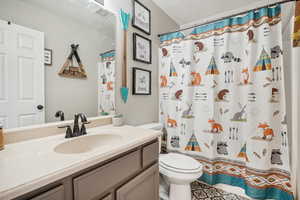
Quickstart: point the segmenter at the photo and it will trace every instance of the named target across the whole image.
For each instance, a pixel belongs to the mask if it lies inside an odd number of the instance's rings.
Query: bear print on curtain
[[[204,166],[204,174],[200,179],[210,184],[224,183],[244,188],[247,195],[253,198],[262,199],[293,199],[290,182],[290,170],[286,120],[285,113],[285,96],[283,74],[284,67],[283,63],[281,29],[281,7],[279,5],[269,8],[264,8],[214,23],[197,27],[187,36],[179,32],[161,36],[160,61],[160,121],[164,124],[168,137],[167,151],[175,151],[190,155],[200,161]]]

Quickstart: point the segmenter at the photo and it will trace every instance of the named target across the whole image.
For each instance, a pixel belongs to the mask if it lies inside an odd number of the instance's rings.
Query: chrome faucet
[[[67,128],[65,138],[71,138],[80,136],[84,135],[88,134],[87,133],[85,125],[91,123],[87,121],[87,118],[85,114],[81,113],[77,114],[74,115],[73,132],[71,126],[69,125],[58,127],[61,128]],[[79,128],[79,117],[81,120],[81,128]]]

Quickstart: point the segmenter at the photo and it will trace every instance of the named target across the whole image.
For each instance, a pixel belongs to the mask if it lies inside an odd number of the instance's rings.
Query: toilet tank
[[[139,128],[150,129],[159,131],[162,130],[163,126],[159,123],[148,123],[150,124],[146,124],[138,126]]]

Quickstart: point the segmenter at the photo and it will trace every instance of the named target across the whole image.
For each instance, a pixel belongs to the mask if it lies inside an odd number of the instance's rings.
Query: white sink
[[[72,140],[67,141],[56,146],[54,150],[55,152],[63,154],[73,154],[84,153],[106,146],[114,144],[121,141],[122,137],[118,135],[106,135],[102,134],[104,135],[98,135],[82,136]]]

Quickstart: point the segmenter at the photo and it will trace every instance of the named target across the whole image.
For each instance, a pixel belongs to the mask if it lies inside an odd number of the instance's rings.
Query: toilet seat
[[[170,153],[168,154],[164,154],[160,155],[159,162],[160,167],[174,172],[188,174],[193,173],[197,173],[202,171],[202,165],[196,160],[192,158],[191,157],[176,153]]]

